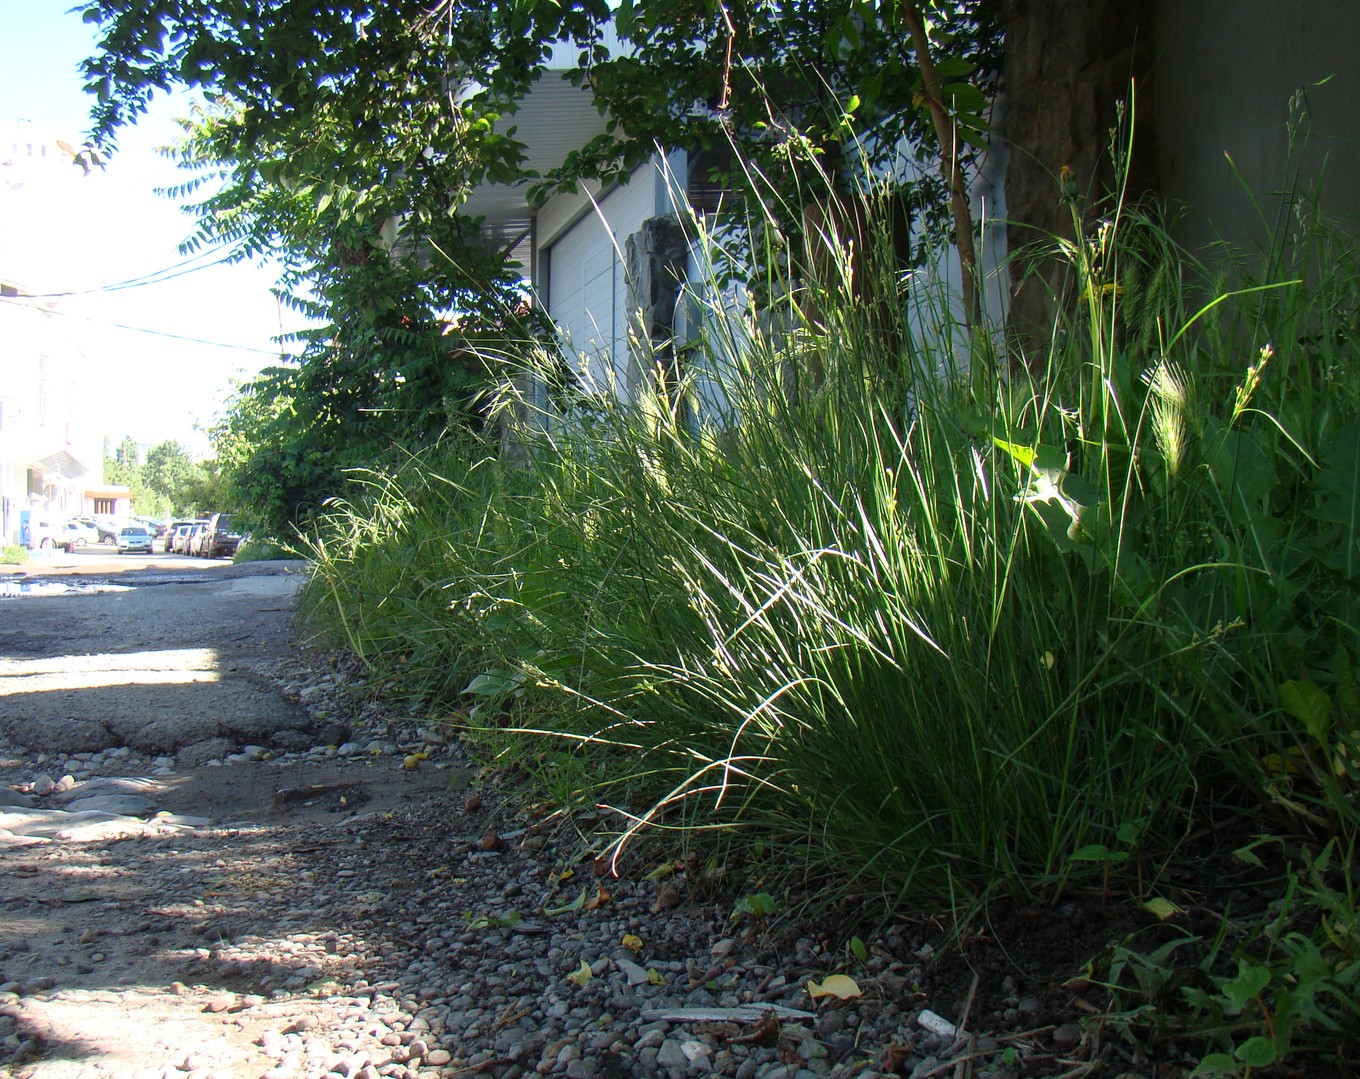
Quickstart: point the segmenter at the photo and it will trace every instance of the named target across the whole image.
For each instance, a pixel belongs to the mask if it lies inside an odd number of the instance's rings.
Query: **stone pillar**
[[[644,219],[638,231],[627,237],[625,244],[626,306],[628,313],[629,357],[626,369],[625,388],[629,400],[636,401],[640,392],[655,375],[659,364],[672,388],[678,373],[675,366],[674,325],[679,293],[687,275],[688,243],[683,228],[675,215],[665,215]]]

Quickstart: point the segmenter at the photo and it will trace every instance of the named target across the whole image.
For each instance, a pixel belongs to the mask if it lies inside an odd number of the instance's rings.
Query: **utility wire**
[[[132,278],[87,289],[36,293],[24,292],[25,296],[36,299],[51,299],[113,292],[158,284],[233,261],[242,244],[239,243],[218,258],[198,265],[192,265],[195,261],[213,253],[212,249],[193,256],[181,263]]]
[[[282,352],[255,347],[197,338],[168,332],[90,318],[63,311],[55,311],[50,313],[72,318],[94,325],[119,329],[209,346],[285,358],[296,358]],[[0,302],[19,305],[31,297],[27,294],[23,296],[0,296]]]

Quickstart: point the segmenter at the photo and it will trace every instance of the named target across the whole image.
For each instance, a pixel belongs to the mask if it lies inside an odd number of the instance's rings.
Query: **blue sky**
[[[174,203],[153,193],[156,187],[182,182],[187,176],[153,151],[176,136],[175,117],[187,114],[191,96],[160,100],[148,115],[119,137],[119,149],[105,170],[83,178],[74,164],[52,184],[0,202],[0,276],[17,280],[34,292],[75,294],[59,301],[66,316],[84,328],[86,364],[83,380],[97,403],[100,426],[116,442],[126,435],[146,444],[173,438],[201,453],[207,446],[200,429],[210,423],[234,382],[277,360],[278,346],[270,340],[282,327],[296,329],[298,317],[280,308],[269,292],[275,274],[267,265],[204,266],[213,256],[185,259],[176,248],[192,230],[192,220]],[[70,10],[73,0],[0,0],[0,126],[30,119],[33,132],[51,131],[78,147],[89,128],[90,98],[84,94],[76,65],[93,51],[96,34]],[[152,276],[160,280],[109,291],[108,286]]]

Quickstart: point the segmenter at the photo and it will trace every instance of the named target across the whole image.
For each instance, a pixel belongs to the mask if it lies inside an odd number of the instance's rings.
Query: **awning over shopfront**
[[[59,450],[38,459],[33,465],[45,473],[69,480],[74,480],[89,474],[90,468],[67,450]]]

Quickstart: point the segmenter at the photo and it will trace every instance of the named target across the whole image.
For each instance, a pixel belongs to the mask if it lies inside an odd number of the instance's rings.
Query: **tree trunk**
[[[1154,0],[1005,0],[1005,53],[1001,86],[1006,98],[1005,136],[1010,150],[1006,178],[1012,289],[1009,317],[1009,338],[1024,364],[1039,361],[1052,335],[1054,320],[1068,298],[1068,266],[1051,254],[1054,237],[1074,238],[1071,212],[1058,183],[1064,166],[1071,170],[1084,220],[1095,220],[1113,206],[1108,196],[1123,184],[1130,198],[1157,191],[1152,94],[1147,80],[1152,67]],[[1137,86],[1133,147],[1126,178],[1116,176],[1110,152],[1111,134],[1119,122],[1118,104],[1127,101],[1132,86]],[[1128,138],[1126,110],[1122,141]]]

